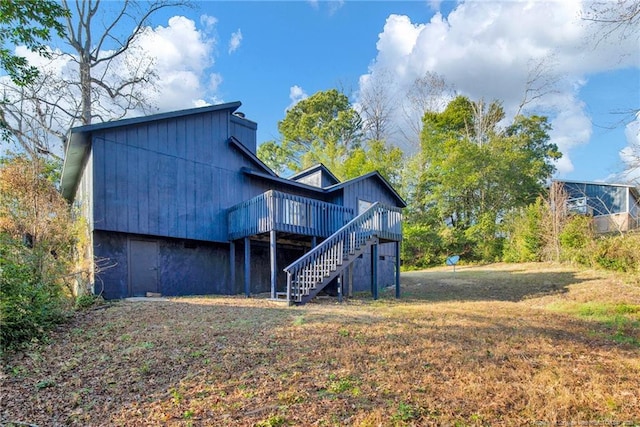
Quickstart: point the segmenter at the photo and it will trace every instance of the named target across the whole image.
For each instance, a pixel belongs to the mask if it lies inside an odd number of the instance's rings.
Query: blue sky
[[[548,115],[553,127],[551,137],[565,155],[558,165],[557,178],[595,181],[611,178],[625,169],[620,152],[627,147],[640,148],[640,118],[627,113],[640,110],[640,29],[625,38],[616,33],[603,40],[598,35],[603,31],[580,19],[581,11],[589,6],[578,0],[534,1],[479,1],[456,2],[438,1],[196,1],[193,8],[167,9],[156,15],[138,47],[155,61],[159,86],[150,98],[161,112],[220,102],[240,101],[246,117],[258,123],[258,143],[278,137],[277,122],[284,118],[286,109],[301,99],[323,89],[340,88],[357,105],[361,92],[382,83],[395,98],[397,128],[407,127],[406,94],[412,81],[428,72],[441,74],[457,93],[479,100],[502,100],[509,119],[516,112],[535,69],[545,70],[531,86],[543,87],[546,94],[527,104],[524,112]],[[416,143],[396,135],[390,139],[409,151]],[[106,4],[115,8],[119,3],[114,1]]]
[[[601,180],[624,169],[618,152],[630,143],[625,136],[625,127],[634,117],[618,113],[640,108],[640,56],[637,39],[620,42],[616,37],[597,43],[588,25],[577,17],[581,4],[577,2],[470,2],[466,3],[414,1],[406,2],[375,1],[315,2],[299,1],[277,2],[200,2],[197,9],[182,11],[199,26],[202,14],[215,18],[215,62],[209,70],[220,75],[221,81],[212,94],[217,101],[241,100],[247,117],[259,123],[258,142],[278,138],[277,122],[283,118],[287,107],[302,96],[336,87],[341,89],[357,102],[361,75],[374,75],[379,68],[392,66],[395,81],[409,80],[425,70],[437,72],[453,84],[456,91],[476,99],[502,99],[508,112],[522,99],[527,74],[526,63],[550,56],[550,72],[556,76],[559,94],[551,94],[549,98],[559,98],[534,107],[530,111],[549,115],[554,125],[554,138],[565,154],[565,158],[558,166],[558,177],[570,179]],[[230,53],[228,48],[231,35],[239,31],[243,34],[239,47]],[[401,52],[405,43],[414,43],[413,52]],[[417,69],[412,73],[398,69],[398,64]],[[292,99],[294,86],[303,93]],[[471,32],[464,27],[482,27],[478,32]],[[408,19],[390,22],[391,15]],[[446,27],[437,29],[433,19]],[[384,33],[387,43],[383,46]]]

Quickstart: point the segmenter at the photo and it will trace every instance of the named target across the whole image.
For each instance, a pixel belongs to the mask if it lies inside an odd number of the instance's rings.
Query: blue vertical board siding
[[[141,172],[138,168],[138,156],[146,156],[146,150],[135,149],[126,145],[127,157],[127,170],[136,170],[135,174],[128,173],[126,180],[127,194],[128,196],[125,201],[127,206],[127,230],[130,231],[140,232],[139,216],[143,213],[143,200],[146,196],[146,192],[143,187],[138,185],[138,177],[141,176]],[[134,204],[133,199],[137,199]],[[130,137],[131,133],[126,136]]]
[[[186,172],[186,185],[187,191],[185,192],[186,198],[186,215],[185,222],[186,226],[185,231],[185,237],[190,236],[200,236],[197,232],[198,226],[197,227],[196,205],[195,201],[197,192],[199,187],[196,183],[196,169],[198,164],[195,162],[185,162]]]
[[[104,149],[105,175],[102,184],[105,188],[105,195],[104,204],[105,214],[103,218],[103,225],[105,230],[116,230],[117,228],[116,222],[118,213],[115,204],[117,200],[116,180],[117,158],[115,150],[113,149],[114,143],[114,136],[110,133],[106,133],[103,141]]]
[[[149,234],[159,234],[159,217],[158,213],[159,207],[159,168],[160,170],[158,150],[159,133],[157,125],[153,124],[145,125],[145,132],[147,139],[147,145],[148,149],[143,159],[146,164],[146,168],[140,170],[146,170],[147,174],[147,179],[146,188],[148,193],[147,197],[148,201],[147,210],[147,225]],[[146,185],[143,185],[139,191],[144,191]]]
[[[150,234],[149,219],[150,191],[153,189],[157,191],[155,187],[151,184],[152,180],[149,172],[150,158],[156,154],[148,150],[138,150],[137,157],[136,180],[132,177],[131,182],[136,181],[136,190],[138,199],[137,203],[138,209],[138,224],[136,232],[143,234]],[[146,130],[146,126],[140,129],[140,135]]]
[[[254,169],[258,166],[228,143],[230,127],[237,133],[247,132],[245,140],[253,138],[255,123],[240,119],[229,119],[229,111],[218,111],[201,115],[187,116],[111,128],[94,132],[93,136],[95,192],[94,206],[97,229],[125,232],[137,234],[222,242],[227,240],[228,229],[226,214],[230,207],[272,189],[330,202],[337,198],[343,200],[341,193],[354,190],[349,187],[331,194],[322,195],[310,190],[295,188],[246,176],[240,171],[244,166]],[[357,200],[353,198],[351,205],[357,207]]]
[[[232,115],[230,118],[230,136],[236,137],[250,151],[255,154],[257,147],[256,131],[257,127],[256,123]]]
[[[115,217],[115,229],[122,231],[129,231],[128,224],[128,208],[129,210],[127,185],[129,174],[127,146],[125,144],[123,132],[116,132],[114,136],[115,140],[111,145],[116,157],[116,170],[115,177],[116,197],[113,201],[116,212]],[[138,206],[131,206],[132,210]]]

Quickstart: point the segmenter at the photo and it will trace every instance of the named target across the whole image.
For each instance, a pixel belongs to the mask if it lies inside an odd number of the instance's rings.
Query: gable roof
[[[277,183],[310,191],[320,194],[329,194],[354,184],[363,180],[372,179],[379,181],[389,192],[396,200],[398,206],[402,207],[406,207],[407,205],[403,198],[402,198],[382,175],[376,171],[324,188],[317,187],[289,179],[270,175],[247,168],[242,168],[242,172],[245,174]]]
[[[306,169],[296,173],[288,178],[288,179],[297,181],[303,178],[319,171],[325,176],[326,176],[335,184],[340,183],[340,181],[324,164],[320,163]]]
[[[374,179],[379,181],[393,196],[401,207],[406,207],[407,205],[403,198],[402,198],[385,178],[377,171],[374,171],[367,174],[342,182],[325,188],[326,192],[332,192],[352,185],[363,180],[370,179]]]
[[[91,134],[96,131],[122,127],[181,117],[198,114],[202,114],[216,111],[229,110],[231,114],[241,106],[240,100],[233,102],[189,109],[156,114],[152,115],[86,125],[72,128],[65,144],[65,150],[63,166],[61,177],[61,192],[64,198],[70,201],[74,196],[91,149]]]

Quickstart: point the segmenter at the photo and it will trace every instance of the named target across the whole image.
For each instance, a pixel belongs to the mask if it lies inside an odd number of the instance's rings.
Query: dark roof
[[[568,183],[573,184],[578,184],[597,185],[601,186],[620,187],[624,187],[629,188],[638,189],[638,187],[634,185],[630,184],[612,183],[607,182],[589,181],[570,180],[558,179],[553,179],[552,182]]]
[[[246,167],[241,169],[244,174],[256,177],[288,186],[294,187],[318,193],[322,194],[327,192],[321,188],[285,178],[280,177],[276,175],[272,175],[266,174],[262,172],[256,171]]]
[[[74,196],[81,177],[82,171],[89,156],[91,144],[91,134],[96,131],[139,124],[191,115],[200,114],[223,110],[228,110],[232,113],[242,105],[240,101],[233,102],[202,107],[182,110],[120,120],[75,127],[70,130],[70,134],[65,145],[65,151],[63,167],[61,178],[61,192],[64,198],[70,201]]]
[[[329,194],[333,192],[344,188],[366,179],[376,179],[393,195],[397,202],[398,206],[402,207],[406,207],[407,205],[405,201],[379,172],[375,171],[359,177],[336,184],[325,188],[321,188],[298,182],[290,179],[273,176],[247,168],[243,168],[242,172],[248,175],[264,179],[286,185],[322,194]]]
[[[321,171],[321,173],[329,177],[333,182],[335,184],[339,183],[340,181],[324,164],[320,163],[306,169],[296,173],[288,178],[288,179],[297,181],[318,171]]]

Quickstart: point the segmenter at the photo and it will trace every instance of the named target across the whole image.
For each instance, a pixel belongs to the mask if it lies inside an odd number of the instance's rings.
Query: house
[[[305,303],[323,289],[348,292],[370,290],[376,295],[379,287],[395,284],[399,293],[399,250],[403,199],[377,171],[341,183],[324,165],[318,165],[288,178],[278,176],[256,157],[256,124],[237,112],[241,102],[223,104],[72,128],[67,141],[61,183],[62,194],[87,220],[91,238],[89,257],[96,266],[92,281],[94,292],[110,299],[159,293],[167,296],[209,294],[267,293],[292,303]]]
[[[592,216],[595,229],[597,233],[624,232],[640,228],[640,189],[631,185],[594,182],[555,180],[553,185],[560,185],[566,194],[566,208],[569,213],[588,215]]]

